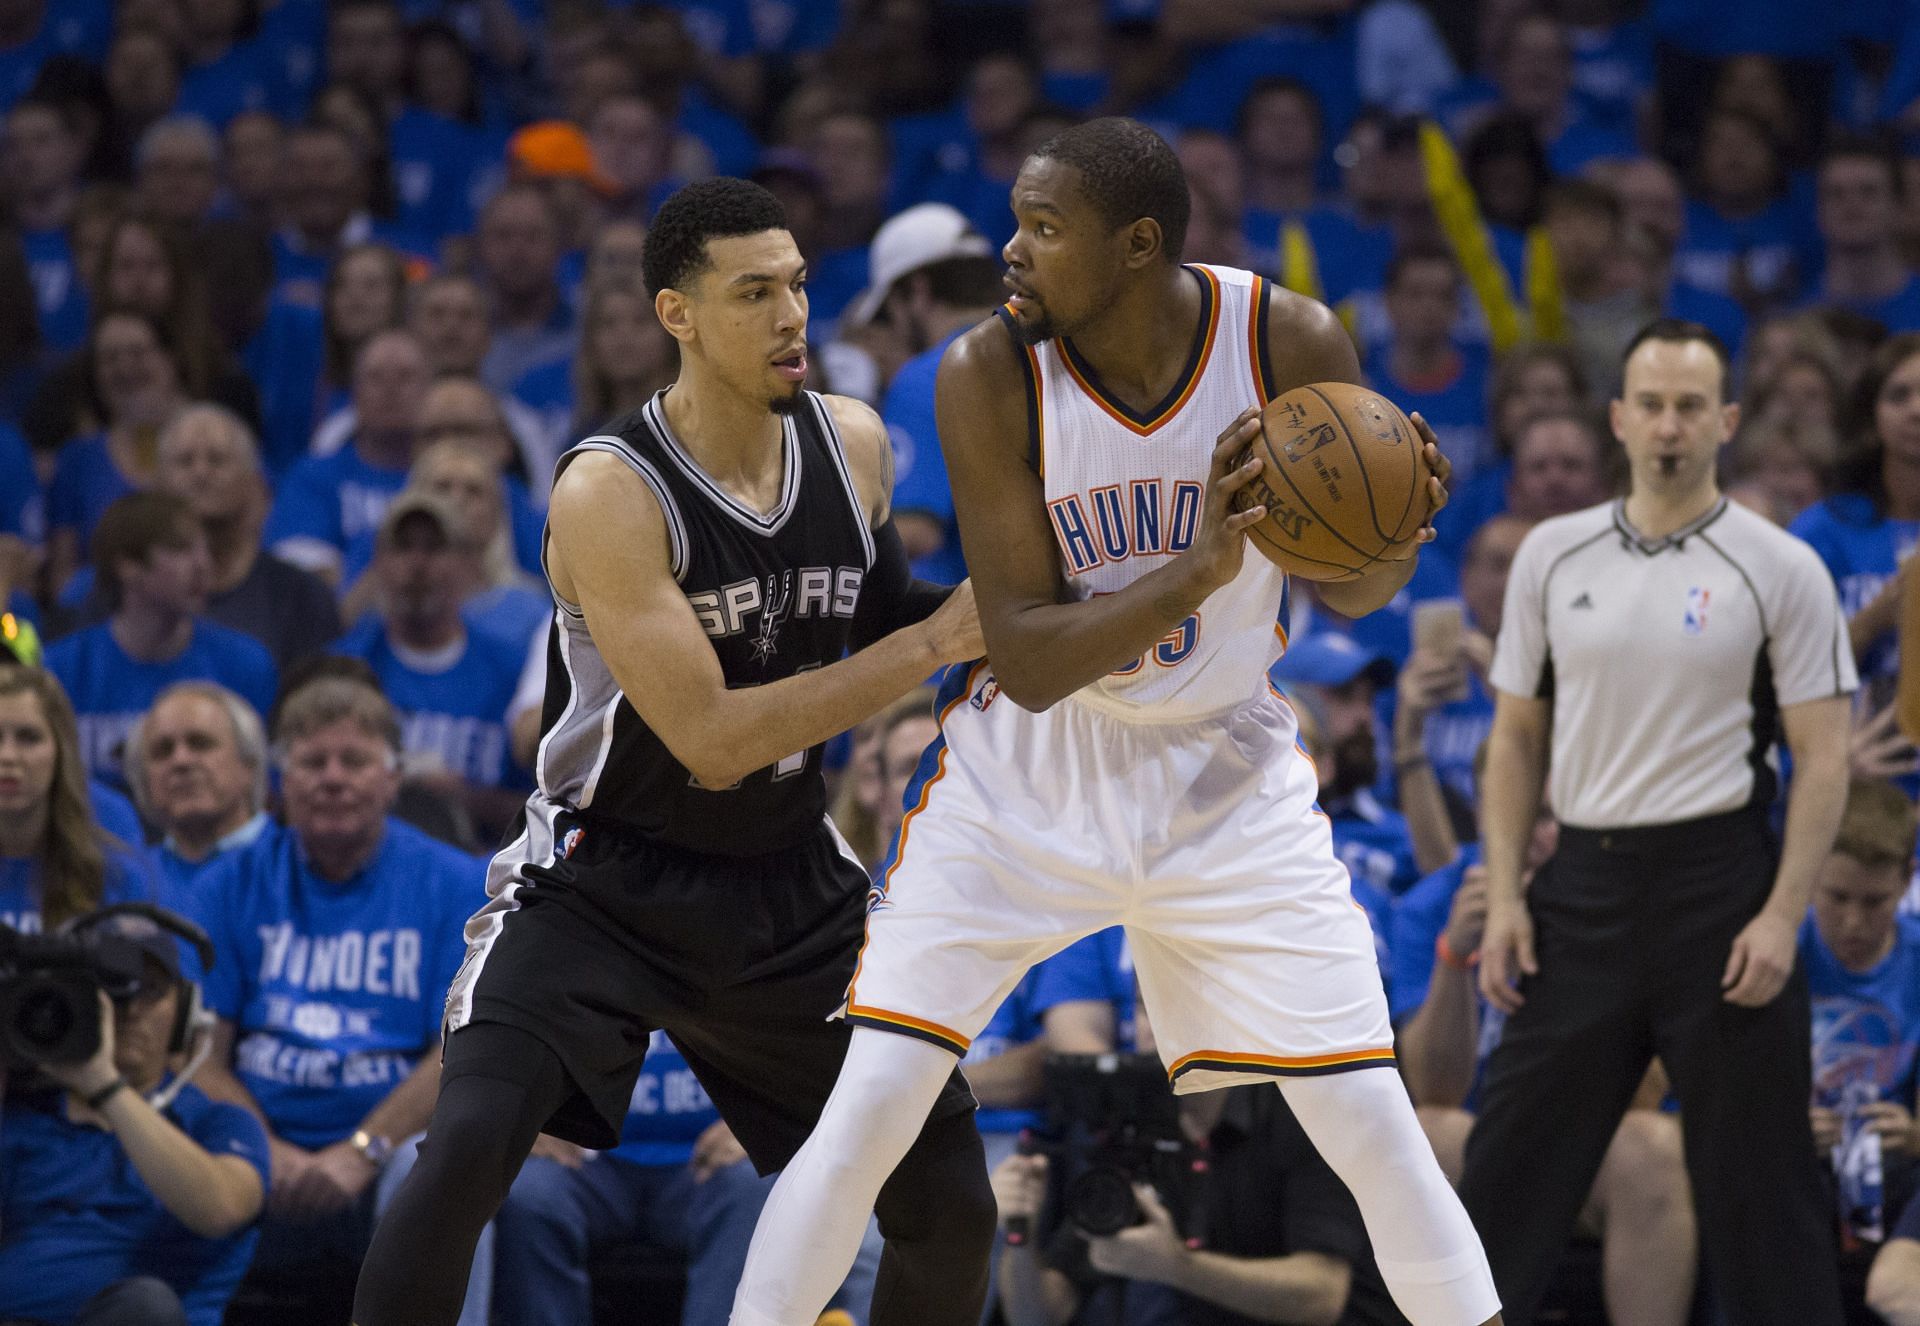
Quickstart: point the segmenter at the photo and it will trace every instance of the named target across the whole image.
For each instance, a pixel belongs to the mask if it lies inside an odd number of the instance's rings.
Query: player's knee
[[[929,1122],[884,1189],[876,1208],[883,1236],[890,1241],[937,1244],[954,1253],[990,1248],[996,1232],[997,1208],[986,1170],[984,1152],[971,1112]]]

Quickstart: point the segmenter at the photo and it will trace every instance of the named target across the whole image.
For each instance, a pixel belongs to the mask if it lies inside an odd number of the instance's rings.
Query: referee
[[[1631,467],[1628,498],[1541,523],[1523,542],[1514,561],[1490,680],[1497,693],[1481,812],[1489,905],[1480,963],[1481,992],[1511,1017],[1488,1066],[1479,1121],[1468,1143],[1461,1196],[1483,1239],[1510,1326],[1530,1323],[1614,1131],[1654,1055],[1664,1063],[1680,1101],[1686,1155],[1710,1275],[1723,1318],[1740,1326],[1840,1326],[1834,1239],[1809,1128],[1810,1007],[1795,947],[1816,869],[1832,844],[1845,799],[1849,695],[1857,684],[1845,626],[1830,576],[1808,546],[1718,493],[1715,457],[1739,418],[1726,399],[1728,355],[1713,333],[1697,324],[1662,319],[1631,341],[1610,422]],[[1561,830],[1557,852],[1523,889],[1523,849],[1548,782]],[[1781,727],[1794,762],[1782,843],[1768,827],[1777,784],[1769,761]]]

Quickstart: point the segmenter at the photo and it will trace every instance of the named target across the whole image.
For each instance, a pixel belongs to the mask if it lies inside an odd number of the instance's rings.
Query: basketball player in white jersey
[[[1238,270],[1180,265],[1188,186],[1168,144],[1136,122],[1106,118],[1062,132],[1025,163],[1011,195],[1019,229],[1005,247],[1011,301],[949,349],[939,375],[938,420],[990,657],[948,673],[936,738],[910,790],[894,861],[870,900],[867,941],[843,1015],[857,1027],[835,1090],[811,1137],[787,1168],[763,1212],[734,1309],[735,1326],[811,1324],[852,1260],[872,1198],[910,1143],[953,1063],[1028,967],[1088,933],[1125,923],[1160,1049],[1179,1092],[1276,1080],[1309,1136],[1358,1199],[1384,1279],[1414,1326],[1477,1326],[1500,1318],[1481,1246],[1426,1143],[1398,1074],[1369,925],[1335,856],[1291,710],[1268,686],[1266,671],[1283,648],[1284,574],[1244,543],[1262,508],[1233,514],[1231,496],[1259,472],[1258,459],[1233,469],[1268,399],[1308,382],[1359,380],[1354,348],[1329,310]],[[1318,587],[1329,607],[1355,617],[1384,605],[1411,577],[1415,552],[1353,580]],[[1443,503],[1446,465],[1422,421],[1435,505]]]

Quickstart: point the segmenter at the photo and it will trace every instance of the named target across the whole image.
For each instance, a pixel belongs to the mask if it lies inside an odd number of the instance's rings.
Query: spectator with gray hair
[[[141,209],[157,219],[183,226],[191,226],[210,217],[220,191],[222,150],[219,136],[203,117],[190,114],[174,114],[157,121],[142,132],[134,153],[136,198]]]
[[[263,722],[248,702],[233,691],[214,682],[186,681],[167,687],[135,727],[126,744],[127,779],[143,818],[163,835],[154,855],[175,895],[181,895],[206,868],[227,853],[249,846],[269,830],[271,822],[265,812],[267,788],[267,748]]]

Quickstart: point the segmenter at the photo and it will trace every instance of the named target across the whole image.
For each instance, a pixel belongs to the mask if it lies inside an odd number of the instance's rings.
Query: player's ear
[[[691,319],[691,300],[679,290],[669,287],[658,292],[655,297],[654,306],[657,318],[669,335],[682,342],[690,341],[694,334]]]
[[[1139,270],[1160,259],[1164,252],[1164,238],[1159,223],[1151,218],[1143,217],[1132,223],[1125,232],[1125,261],[1128,269]]]

